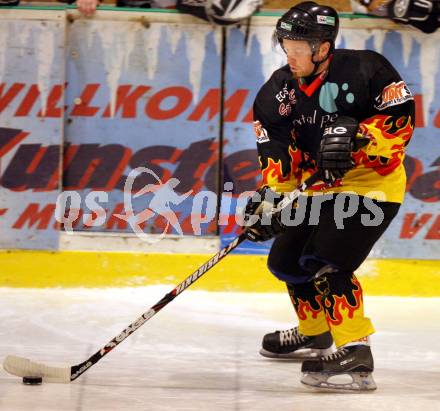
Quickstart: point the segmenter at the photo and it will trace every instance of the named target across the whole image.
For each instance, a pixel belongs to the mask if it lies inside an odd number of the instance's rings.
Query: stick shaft
[[[245,233],[242,233],[190,275],[159,301],[126,328],[118,335],[111,340],[102,348],[85,361],[77,365],[71,367],[71,381],[73,381],[95,364],[146,322],[186,289],[195,282],[246,239]]]

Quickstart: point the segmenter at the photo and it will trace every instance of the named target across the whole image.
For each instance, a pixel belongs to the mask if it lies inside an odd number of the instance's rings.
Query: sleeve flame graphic
[[[299,149],[289,146],[288,150],[289,160],[289,164],[287,167],[283,167],[284,165],[281,159],[276,161],[270,157],[267,158],[267,166],[262,169],[262,176],[264,185],[272,186],[277,184],[282,183],[288,182],[298,178],[300,173],[299,166],[301,159],[301,153]]]
[[[363,121],[360,125],[360,129],[361,133],[370,139],[370,143],[365,147],[353,153],[353,157],[356,165],[374,169],[374,171],[383,176],[390,174],[403,162],[405,149],[409,142],[413,133],[413,122],[411,116],[403,116],[396,119],[392,116],[376,115]]]

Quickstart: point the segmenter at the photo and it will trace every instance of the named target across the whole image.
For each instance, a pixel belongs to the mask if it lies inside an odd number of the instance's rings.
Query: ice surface
[[[367,314],[373,319],[377,332],[372,339],[376,365],[375,378],[379,390],[368,394],[345,394],[315,393],[299,383],[300,364],[265,359],[258,354],[261,337],[266,332],[290,327],[293,316],[287,294],[212,293],[187,290],[71,385],[45,384],[38,386],[24,386],[20,379],[0,370],[0,411],[55,411],[214,410],[358,411],[440,410],[440,299],[366,297]],[[72,365],[82,361],[100,348],[169,291],[173,287],[147,287],[94,290],[84,289],[52,289],[46,290],[0,289],[0,360],[9,354],[22,356],[53,365]]]

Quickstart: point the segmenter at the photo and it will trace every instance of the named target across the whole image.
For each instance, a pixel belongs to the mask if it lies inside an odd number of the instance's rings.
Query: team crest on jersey
[[[289,116],[292,111],[292,105],[296,104],[297,100],[296,101],[295,91],[293,88],[289,90],[287,84],[285,84],[282,90],[278,92],[275,96],[276,99],[280,102],[279,107],[279,114],[282,116]]]
[[[262,143],[269,142],[269,140],[270,140],[266,129],[262,127],[260,121],[254,121],[254,130],[256,137],[257,143]]]
[[[380,95],[375,98],[375,103],[374,107],[378,110],[383,110],[389,107],[401,104],[409,100],[414,100],[411,92],[406,85],[404,81],[394,82],[387,86],[383,89]]]

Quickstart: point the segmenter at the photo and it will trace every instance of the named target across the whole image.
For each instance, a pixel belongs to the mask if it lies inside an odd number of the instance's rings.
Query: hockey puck
[[[41,385],[42,383],[42,377],[38,377],[27,376],[23,377],[23,384],[30,385]]]

